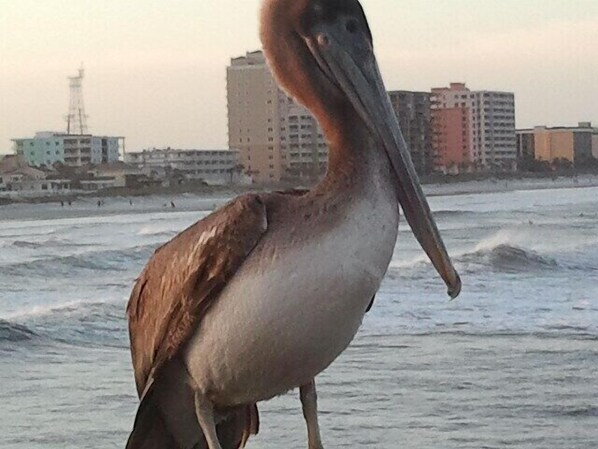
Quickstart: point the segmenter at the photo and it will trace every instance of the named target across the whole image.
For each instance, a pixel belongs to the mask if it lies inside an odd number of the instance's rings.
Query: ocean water
[[[448,302],[444,286],[417,245],[407,225],[402,223],[393,261],[373,307],[351,347],[318,379],[320,418],[325,448],[540,448],[595,449],[598,445],[598,188],[565,189],[433,197],[429,199],[450,252],[462,276],[464,287],[459,299]],[[76,202],[72,207],[51,204],[0,206],[0,447],[4,449],[65,448],[122,448],[131,428],[137,403],[128,349],[125,307],[132,283],[155,248],[226,200],[185,195],[173,198],[152,197],[135,200],[132,206],[126,198],[107,199],[100,209],[93,200]],[[261,404],[261,433],[250,441],[249,449],[306,448],[305,428],[296,391]]]

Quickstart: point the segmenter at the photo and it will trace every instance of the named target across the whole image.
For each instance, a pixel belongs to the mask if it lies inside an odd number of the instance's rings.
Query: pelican
[[[359,0],[263,0],[260,37],[271,68],[280,86],[316,116],[329,143],[329,165],[325,178],[309,192],[253,193],[241,196],[185,230],[157,250],[136,281],[127,307],[133,364],[140,403],[127,449],[235,449],[244,447],[248,438],[259,430],[257,403],[298,388],[306,425],[309,449],[323,449],[318,422],[315,377],[329,366],[350,344],[371,304],[390,263],[398,233],[399,203],[419,242],[447,286],[450,297],[458,296],[462,284],[453,266],[424,197],[388,97],[374,56],[371,32]]]

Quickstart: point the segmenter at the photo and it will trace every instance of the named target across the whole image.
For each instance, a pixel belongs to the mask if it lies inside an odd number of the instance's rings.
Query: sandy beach
[[[594,187],[598,186],[598,175],[594,174],[587,174],[574,177],[536,178],[499,179],[488,179],[471,181],[448,183],[429,183],[423,185],[424,192],[428,195],[450,195],[465,194],[506,192],[532,190],[556,189],[571,188]]]

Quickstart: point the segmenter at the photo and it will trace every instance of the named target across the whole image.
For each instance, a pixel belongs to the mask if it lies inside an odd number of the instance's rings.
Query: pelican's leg
[[[208,399],[200,393],[196,391],[195,394],[195,410],[198,421],[208,445],[209,449],[222,449],[217,437],[216,426],[214,418],[214,413],[212,405]]]
[[[309,449],[323,449],[323,445],[322,445],[318,420],[317,407],[317,396],[315,384],[315,379],[312,379],[309,383],[300,387],[300,397],[302,405],[303,414],[307,425],[308,437],[308,445]]]

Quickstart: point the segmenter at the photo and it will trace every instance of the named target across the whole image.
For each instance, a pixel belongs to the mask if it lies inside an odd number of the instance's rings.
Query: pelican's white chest
[[[299,244],[269,248],[249,259],[227,286],[208,313],[188,346],[186,359],[190,374],[198,385],[219,404],[232,405],[266,399],[306,383],[329,365],[348,345],[358,330],[367,306],[378,289],[392,256],[398,231],[398,207],[392,195],[377,195],[370,198],[364,196],[349,207],[337,226],[323,231],[313,228],[313,238],[305,239]],[[272,236],[274,242],[285,242],[283,235]]]

